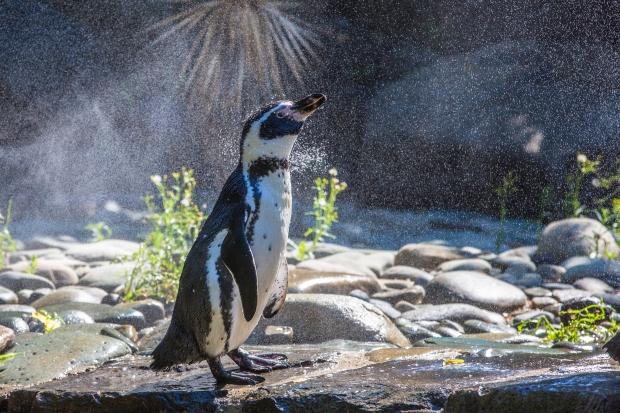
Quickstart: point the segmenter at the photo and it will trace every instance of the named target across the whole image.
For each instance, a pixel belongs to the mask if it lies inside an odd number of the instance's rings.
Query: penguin
[[[180,364],[189,364],[206,360],[216,381],[222,383],[254,385],[265,380],[258,373],[290,367],[285,354],[269,354],[251,355],[240,348],[259,322],[261,315],[267,318],[273,317],[284,304],[287,289],[288,273],[285,252],[291,215],[291,191],[289,165],[289,156],[296,139],[308,117],[327,100],[324,94],[313,94],[294,102],[282,101],[269,103],[251,115],[245,123],[242,132],[239,163],[224,185],[213,209],[188,254],[180,277],[179,288],[170,324],[165,336],[152,353],[151,369],[164,370]],[[242,370],[227,371],[223,367],[220,358],[227,354]]]
[[[617,333],[614,337],[609,340],[603,347],[607,352],[612,359],[616,361],[620,362],[620,333]]]

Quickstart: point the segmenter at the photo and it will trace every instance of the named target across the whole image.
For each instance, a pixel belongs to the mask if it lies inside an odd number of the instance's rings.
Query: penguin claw
[[[229,352],[228,354],[241,368],[258,373],[262,373],[278,369],[282,369],[291,367],[289,363],[286,361],[287,357],[283,354],[271,353],[266,354],[252,355],[240,349]]]
[[[234,384],[241,385],[256,385],[261,382],[265,381],[265,378],[259,375],[257,375],[240,371],[224,371],[215,378],[218,383]]]

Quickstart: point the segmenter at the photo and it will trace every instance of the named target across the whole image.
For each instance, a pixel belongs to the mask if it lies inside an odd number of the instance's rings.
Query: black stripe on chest
[[[262,194],[259,187],[261,178],[265,177],[279,170],[283,173],[289,169],[289,162],[287,158],[267,157],[261,157],[250,163],[248,170],[248,174],[250,186],[254,200],[255,208],[252,212],[250,220],[247,225],[246,230],[246,236],[250,245],[253,245],[254,235],[254,228],[260,212],[260,203]]]

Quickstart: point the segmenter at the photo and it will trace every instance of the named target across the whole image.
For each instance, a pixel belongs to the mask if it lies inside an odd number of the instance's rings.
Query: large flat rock
[[[545,357],[524,354],[505,357],[462,356],[464,364],[444,366],[442,360],[455,356],[445,350],[419,349],[402,350],[394,349],[375,350],[371,352],[304,346],[277,346],[268,349],[286,353],[296,367],[264,374],[266,381],[257,386],[216,385],[205,362],[162,373],[156,373],[147,368],[150,360],[143,356],[131,356],[108,363],[97,370],[12,392],[4,406],[9,413],[27,413],[40,411],[93,412],[177,411],[198,412],[300,412],[365,412],[437,411],[443,408],[445,412],[567,412],[566,405],[587,406],[588,399],[596,402],[588,412],[613,412],[620,377],[620,369],[604,355]],[[534,388],[534,393],[518,393],[518,389]],[[571,399],[562,401],[561,396],[569,394]],[[522,410],[522,406],[532,406],[532,410]],[[519,400],[512,407],[510,400]],[[255,347],[252,351],[266,351]]]

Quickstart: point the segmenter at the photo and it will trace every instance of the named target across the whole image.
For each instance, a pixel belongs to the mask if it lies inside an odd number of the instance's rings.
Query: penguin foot
[[[225,370],[220,361],[220,356],[212,359],[207,360],[212,373],[217,382],[221,383],[243,385],[255,385],[264,381],[266,379],[262,376],[240,371],[229,371]]]
[[[241,349],[233,350],[228,353],[232,360],[242,368],[253,372],[262,373],[277,369],[289,368],[290,366],[285,355],[276,353],[271,353],[252,355]]]

